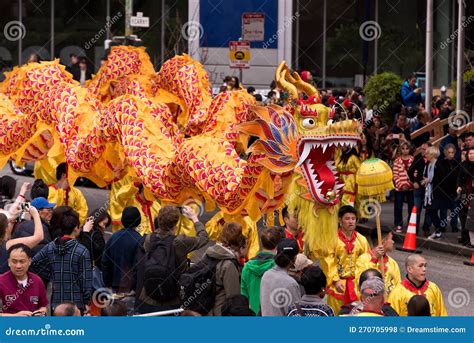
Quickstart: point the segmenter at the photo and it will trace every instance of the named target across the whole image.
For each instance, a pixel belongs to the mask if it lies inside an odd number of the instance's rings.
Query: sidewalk
[[[472,250],[458,243],[459,232],[455,233],[449,231],[450,229],[448,226],[448,232],[444,232],[442,238],[435,240],[430,240],[422,236],[417,236],[417,249],[422,251],[425,250],[431,250],[460,255],[470,258],[472,253]],[[387,202],[382,204],[381,226],[393,229],[394,225],[393,221],[394,215],[394,206],[393,202]],[[366,236],[370,236],[370,231],[376,229],[375,219],[373,218],[364,224],[358,224],[358,231]],[[405,233],[394,233],[394,240],[397,247],[402,246],[405,238]],[[407,215],[406,204],[404,204],[404,232],[406,231],[408,219]],[[422,214],[424,217],[424,210]]]

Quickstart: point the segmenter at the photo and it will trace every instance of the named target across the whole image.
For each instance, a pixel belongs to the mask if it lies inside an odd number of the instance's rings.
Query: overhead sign
[[[243,40],[250,41],[264,41],[264,30],[265,14],[261,12],[246,12],[248,13],[243,13],[242,18],[242,36]]]
[[[131,17],[130,26],[133,27],[143,27],[148,28],[149,26],[149,17],[143,17],[143,13],[141,12],[137,12],[137,16],[133,16]]]
[[[250,68],[250,41],[229,41],[229,50],[230,68],[237,68],[246,69]]]

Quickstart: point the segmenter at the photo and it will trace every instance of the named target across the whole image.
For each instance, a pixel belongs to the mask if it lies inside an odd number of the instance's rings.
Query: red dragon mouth
[[[358,135],[349,134],[347,135],[332,135],[321,137],[306,137],[300,140],[298,147],[299,159],[298,163],[301,167],[310,193],[314,200],[321,205],[326,206],[333,206],[337,204],[344,185],[339,179],[335,163],[335,153],[337,148],[341,148],[345,146],[355,147],[359,139]]]

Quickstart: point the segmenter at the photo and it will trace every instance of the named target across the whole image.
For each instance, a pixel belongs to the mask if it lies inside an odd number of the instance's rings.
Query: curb
[[[417,249],[423,250],[431,250],[453,254],[464,256],[470,258],[473,250],[463,246],[441,241],[435,240],[429,240],[425,238],[417,236],[416,242],[417,244]],[[357,231],[367,237],[370,237],[371,230],[375,230],[377,228],[362,224],[357,224]],[[405,233],[397,233],[393,232],[394,242],[395,240],[396,245],[401,247],[405,238]]]

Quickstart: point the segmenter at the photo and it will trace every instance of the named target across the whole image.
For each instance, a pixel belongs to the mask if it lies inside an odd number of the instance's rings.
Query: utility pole
[[[54,60],[54,49],[55,41],[54,43],[55,33],[55,28],[54,30],[55,22],[55,0],[51,0],[51,9],[50,28],[51,32],[50,33],[50,54],[51,60]]]
[[[463,90],[464,82],[463,78],[464,66],[464,34],[465,34],[463,25],[464,15],[464,0],[458,0],[458,33],[457,56],[457,78],[456,101],[456,111],[457,113],[463,109]]]
[[[22,54],[22,34],[19,35],[18,46],[18,66],[21,66],[22,62],[21,60]],[[19,17],[18,21],[20,22],[20,26],[21,28],[22,20],[22,0],[20,0],[18,1],[19,9]]]
[[[133,0],[126,0],[125,7],[125,35],[126,37],[131,35],[133,34],[133,30],[131,26],[131,19],[133,12]]]
[[[374,75],[377,74],[378,70],[378,43],[379,35],[377,35],[375,36],[374,47]],[[378,0],[375,0],[375,22],[378,23],[379,19],[379,15]]]
[[[327,21],[327,0],[324,0],[323,5],[323,36],[322,38],[323,40],[322,45],[323,43],[322,52],[323,53],[322,60],[322,88],[325,89],[326,87],[326,41]]]
[[[433,75],[433,0],[427,0],[427,7],[426,14],[427,18],[426,25],[426,41],[425,64],[425,72],[426,76],[425,91],[425,109],[431,116],[432,103]]]

